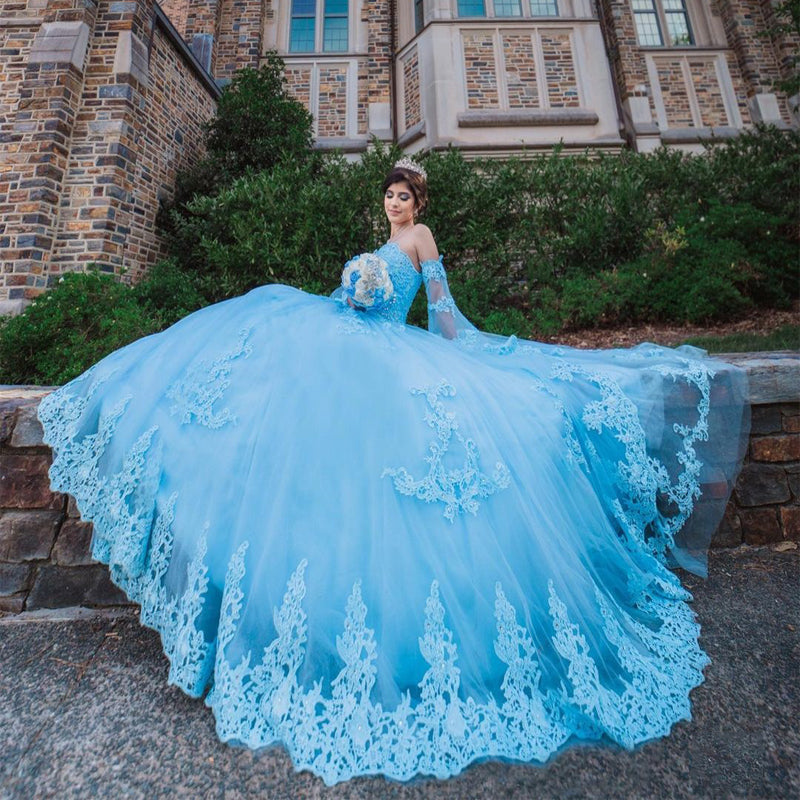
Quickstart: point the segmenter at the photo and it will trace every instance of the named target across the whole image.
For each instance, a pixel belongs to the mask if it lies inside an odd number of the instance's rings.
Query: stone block
[[[50,454],[29,454],[1,453],[0,458],[0,508],[35,509],[55,509],[63,506],[63,495],[51,492],[48,474],[51,458]]]
[[[789,500],[791,495],[785,470],[781,466],[751,462],[743,467],[736,483],[736,497],[739,505],[745,507],[766,505],[785,502]]]
[[[57,564],[69,566],[85,565],[95,563],[91,556],[91,542],[93,530],[93,524],[74,519],[68,518],[64,522],[59,531],[52,553],[52,560]]]
[[[751,440],[750,447],[753,460],[773,463],[800,460],[800,435],[780,435],[778,436],[771,436],[757,437]]]
[[[0,403],[0,445],[5,445],[10,438],[13,432],[17,410],[19,403],[13,400],[5,400]]]
[[[35,568],[29,564],[4,564],[0,563],[0,596],[5,597],[18,593],[28,591],[31,574]]]
[[[99,90],[99,98],[115,98],[132,99],[133,93],[133,89],[130,85],[124,84],[108,84],[110,85],[101,86]]]
[[[784,432],[791,433],[800,433],[800,415],[783,416],[783,423],[782,427]]]
[[[0,562],[19,563],[27,561],[44,559],[49,557],[62,517],[61,511],[1,511],[0,516]]]
[[[67,512],[67,517],[72,518],[80,518],[80,513],[77,506],[75,499],[72,495],[68,495]]]
[[[782,417],[779,406],[775,405],[765,405],[763,406],[753,406],[751,413],[751,434],[755,434],[762,435],[781,432],[782,428]]]
[[[26,609],[55,608],[84,605],[91,606],[121,605],[129,603],[124,593],[111,582],[107,568],[103,565],[73,566],[43,565],[38,571],[26,604]]]
[[[86,23],[78,21],[44,22],[38,31],[28,57],[29,64],[70,63],[82,72],[89,39],[89,28]]]
[[[0,613],[19,613],[24,609],[27,592],[23,592],[21,593],[4,597],[0,597]]]
[[[711,542],[711,547],[736,547],[742,543],[742,524],[737,510],[734,505],[729,503],[717,530],[714,535]]]
[[[21,405],[18,411],[16,423],[13,434],[10,441],[12,447],[39,447],[43,446],[43,430],[41,424],[38,419],[37,412],[38,402]]]
[[[783,531],[783,539],[800,540],[800,506],[784,506],[780,509],[781,519],[781,524]]]
[[[740,509],[739,514],[742,527],[743,539],[746,544],[761,545],[782,540],[783,538],[778,518],[777,508],[755,508],[753,509]]]

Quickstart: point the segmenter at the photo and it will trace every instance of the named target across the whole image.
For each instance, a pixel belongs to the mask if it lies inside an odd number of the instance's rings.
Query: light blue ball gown
[[[298,769],[310,769],[330,784],[361,774],[451,776],[479,758],[541,762],[574,741],[616,742],[627,748],[667,733],[676,721],[690,718],[690,690],[702,682],[705,656],[687,594],[668,564],[704,572],[706,547],[724,507],[748,432],[744,374],[689,347],[673,350],[646,343],[631,350],[583,351],[482,334],[462,318],[450,294],[441,261],[423,262],[420,273],[396,243],[377,250],[388,265],[395,296],[381,311],[358,312],[336,297],[315,296],[283,285],[269,285],[196,312],[165,331],[123,347],[42,401],[39,413],[53,455],[52,487],[74,495],[83,518],[94,523],[93,556],[110,566],[112,578],[141,608],[141,621],[159,632],[170,664],[169,681],[212,707],[220,739],[254,748],[282,742]],[[424,281],[429,296],[429,332],[404,323],[412,300]]]

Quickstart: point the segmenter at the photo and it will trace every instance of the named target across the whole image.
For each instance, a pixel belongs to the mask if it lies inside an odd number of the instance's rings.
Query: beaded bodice
[[[375,253],[386,261],[394,289],[394,293],[390,302],[376,313],[385,318],[397,322],[405,322],[409,310],[422,282],[422,275],[414,266],[409,256],[395,242],[387,242],[378,249]]]

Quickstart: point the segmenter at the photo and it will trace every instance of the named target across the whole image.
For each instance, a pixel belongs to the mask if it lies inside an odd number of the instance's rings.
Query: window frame
[[[414,33],[417,34],[424,28],[425,22],[425,15],[424,0],[414,0],[413,3],[414,27]]]
[[[664,7],[663,0],[650,0],[653,6],[660,40],[659,44],[641,43],[637,23],[637,15],[643,13],[653,13],[639,11],[635,9],[631,0],[629,7],[633,18],[638,46],[644,48],[669,48],[698,47],[697,39],[692,19],[691,4],[688,0],[680,0],[688,34],[689,41],[673,43],[669,25],[669,17],[680,12],[672,10],[668,12]],[[665,39],[669,40],[666,44]]]
[[[483,7],[483,13],[461,15],[459,7],[460,0],[454,0],[453,6],[455,18],[467,20],[472,19],[506,19],[510,20],[531,19],[555,19],[560,17],[561,13],[559,6],[559,0],[544,0],[554,6],[554,13],[544,15],[533,13],[532,0],[517,0],[519,3],[520,13],[511,15],[505,14],[498,14],[495,5],[496,0],[481,0]]]
[[[346,14],[326,14],[326,0],[314,0],[314,48],[310,50],[292,50],[292,34],[295,18],[309,18],[310,15],[293,15],[293,2],[289,4],[288,14],[289,20],[286,53],[293,56],[304,55],[331,56],[345,55],[351,52],[353,34],[352,25],[353,0],[345,0],[347,7]],[[346,18],[347,46],[344,50],[324,50],[325,38],[325,21],[329,18]]]

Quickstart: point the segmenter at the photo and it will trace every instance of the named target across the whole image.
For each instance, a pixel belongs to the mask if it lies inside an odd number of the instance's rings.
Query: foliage
[[[228,175],[240,176],[250,169],[257,171],[269,169],[285,160],[302,161],[308,156],[312,143],[312,117],[303,105],[289,96],[286,89],[285,64],[275,52],[268,52],[259,70],[245,69],[237,71],[231,83],[224,90],[218,104],[217,112],[206,128],[206,145],[209,155],[224,166]]]
[[[143,280],[132,288],[108,274],[95,270],[85,273],[67,273],[48,291],[34,300],[21,315],[0,321],[0,382],[57,385],[71,380],[110,352],[148,334],[161,330],[202,305],[204,301],[186,274],[177,269],[174,261],[164,261],[154,266]]]
[[[312,116],[303,105],[289,95],[285,85],[284,62],[275,52],[268,52],[260,69],[243,69],[236,72],[232,81],[222,92],[215,116],[204,127],[204,144],[207,155],[192,167],[178,174],[173,201],[164,206],[159,215],[159,225],[169,231],[172,216],[187,213],[187,204],[196,195],[213,196],[243,175],[268,170],[283,162],[301,163],[310,157],[312,141]]]
[[[766,36],[773,37],[786,34],[790,37],[796,38],[800,37],[800,0],[782,0],[773,6],[774,20],[762,34]],[[774,88],[784,93],[794,104],[794,113],[798,110],[798,101],[797,97],[800,93],[800,56],[796,51],[787,56],[789,76],[775,82]]]
[[[663,148],[655,153],[565,157],[559,152],[527,159],[467,161],[459,151],[432,152],[424,156],[432,202],[423,220],[431,227],[446,261],[452,290],[462,310],[475,324],[500,333],[549,334],[563,328],[660,320],[701,322],[734,318],[752,307],[789,307],[798,290],[797,252],[800,233],[797,200],[800,195],[800,134],[765,128],[720,144],[701,157]],[[389,231],[381,207],[380,182],[399,152],[376,143],[360,162],[349,163],[336,156],[318,156],[298,162],[281,162],[268,171],[243,176],[217,194],[194,198],[186,216],[174,215],[174,258],[210,302],[240,293],[261,283],[284,282],[315,292],[328,292],[336,285],[341,265],[353,254],[378,247]],[[413,305],[409,321],[421,325],[425,318],[424,302]]]
[[[568,328],[653,322],[729,321],[754,308],[789,308],[800,294],[800,133],[763,128],[717,145],[702,156],[662,149],[650,154],[564,157],[559,150],[527,159],[468,161],[455,149],[421,156],[428,173],[431,203],[422,220],[431,227],[444,257],[451,289],[462,311],[478,327],[498,334],[534,337]],[[316,293],[329,293],[337,284],[343,263],[354,254],[375,249],[389,236],[379,186],[400,151],[375,142],[359,162],[349,163],[342,156],[308,153],[302,158],[280,158],[267,169],[252,169],[209,192],[199,193],[169,213],[171,255],[132,289],[98,273],[69,276],[0,330],[0,380],[54,383],[72,378],[101,356],[137,337],[161,329],[204,304],[235,296],[263,283],[282,282]],[[408,321],[423,326],[428,313],[422,294],[413,304]]]
[[[132,290],[110,275],[94,271],[86,273],[66,273],[53,288],[33,301],[21,315],[4,319],[0,331],[0,380],[4,383],[32,383],[48,385],[62,384],[72,379],[110,352],[157,329],[157,324],[137,302]]]

